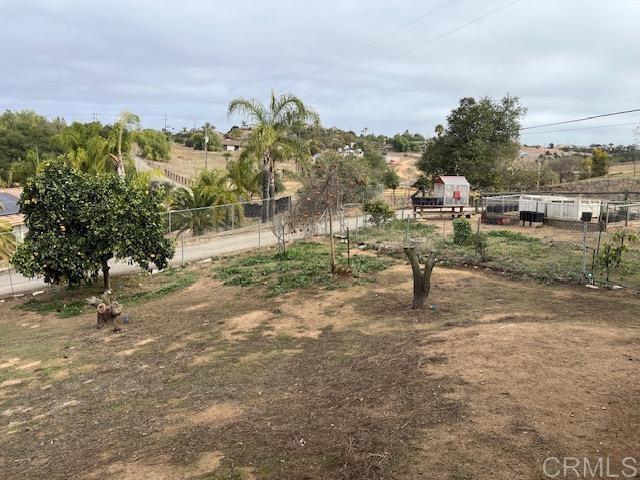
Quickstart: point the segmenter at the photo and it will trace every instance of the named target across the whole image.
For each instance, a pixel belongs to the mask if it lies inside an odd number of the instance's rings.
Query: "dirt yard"
[[[191,268],[199,280],[176,293],[131,307],[123,334],[95,331],[92,313],[65,319],[17,309],[14,301],[0,305],[0,478],[14,479],[368,479],[540,479],[544,458],[565,456],[622,458],[640,453],[640,348],[639,297],[630,293],[514,282],[480,270],[435,269],[430,309],[418,312],[408,310],[411,289],[409,267],[403,264],[378,273],[376,283],[335,290],[296,291],[271,299],[255,287],[225,287],[211,277],[216,262]]]
[[[162,169],[166,168],[176,173],[193,179],[198,173],[205,168],[205,152],[202,150],[198,150],[173,142],[171,144],[171,157],[169,162],[148,162],[153,164],[152,165]],[[209,151],[207,154],[207,165],[209,169],[216,169],[220,170],[225,168],[227,160],[222,151]],[[238,158],[238,152],[229,152],[232,159]]]

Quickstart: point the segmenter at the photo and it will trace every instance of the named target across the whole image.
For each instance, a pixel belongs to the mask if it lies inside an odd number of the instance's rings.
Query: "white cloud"
[[[175,127],[208,120],[228,129],[225,106],[234,96],[265,97],[272,88],[278,92],[295,83],[294,93],[308,99],[322,115],[323,123],[359,131],[362,127],[388,134],[407,129],[430,133],[462,96],[501,96],[508,92],[520,97],[529,110],[525,124],[547,123],[587,115],[640,107],[640,31],[637,27],[640,7],[638,0],[524,0],[448,36],[374,69],[370,68],[505,4],[507,0],[456,0],[391,37],[308,79],[307,75],[416,18],[445,0],[391,2],[376,0],[359,0],[312,2],[249,0],[232,4],[202,0],[184,0],[178,3],[166,0],[113,0],[108,3],[53,0],[0,1],[0,40],[4,46],[0,54],[0,105],[4,108],[32,108],[48,115],[88,120],[97,111],[102,121],[110,121],[123,107],[140,113],[146,125],[161,126],[165,112]],[[632,126],[525,136],[523,142],[630,143]],[[592,125],[640,121],[640,115],[629,115],[605,121],[594,121]]]

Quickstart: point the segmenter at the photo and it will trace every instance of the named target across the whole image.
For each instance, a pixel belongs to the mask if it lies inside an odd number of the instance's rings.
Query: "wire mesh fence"
[[[577,199],[547,199],[521,195],[481,198],[477,205],[462,211],[440,211],[430,215],[417,215],[411,207],[411,197],[407,191],[386,191],[380,196],[394,209],[396,218],[382,225],[375,225],[363,211],[363,203],[338,205],[331,230],[327,214],[317,216],[310,228],[299,228],[286,222],[295,202],[291,197],[282,197],[275,200],[276,221],[262,222],[262,201],[255,201],[164,212],[165,234],[176,241],[176,253],[171,264],[180,265],[214,256],[276,244],[282,239],[287,241],[319,235],[328,235],[332,229],[338,241],[348,243],[353,248],[385,248],[392,245],[396,250],[406,243],[419,244],[424,251],[436,251],[439,259],[446,264],[472,264],[498,271],[546,281],[567,281],[621,286],[640,290],[640,242],[636,241],[640,230],[640,203],[632,203]],[[5,253],[0,261],[0,294],[13,293],[24,287],[24,281],[11,267]],[[461,242],[456,221],[459,217],[469,221],[467,236],[463,233]],[[11,233],[2,233],[0,237],[0,245],[16,245],[16,240]],[[23,284],[16,289],[16,277]],[[590,219],[582,218],[585,212],[590,214]]]
[[[17,275],[9,261],[18,244],[19,240],[11,230],[6,232],[0,232],[0,288],[2,288],[3,284],[6,284],[6,290],[13,295],[16,293],[14,281]]]
[[[423,251],[434,251],[442,263],[452,265],[468,264],[491,269],[500,273],[552,283],[559,282],[583,283],[612,287],[620,286],[640,291],[640,203],[581,201],[581,211],[576,212],[574,204],[567,201],[551,202],[546,206],[538,198],[538,208],[546,214],[540,217],[522,219],[520,213],[533,211],[520,208],[533,208],[531,202],[537,199],[527,198],[521,203],[518,195],[502,198],[482,198],[479,209],[471,208],[462,212],[441,211],[426,215],[415,215],[411,209],[396,210],[396,219],[379,226],[373,225],[368,217],[352,207],[352,217],[361,219],[357,225],[352,221],[349,241],[356,248],[391,249],[397,251],[405,244],[418,244]],[[582,211],[588,211],[589,215],[582,220]]]
[[[500,250],[496,249],[495,254],[507,258],[511,257],[518,262],[514,267],[523,271],[528,266],[534,275],[542,275],[551,279],[563,279],[612,286],[618,285],[640,290],[640,246],[636,240],[640,227],[640,203],[571,197],[532,195],[523,194],[483,198],[483,212],[477,222],[477,231],[485,233],[491,239],[500,239]],[[527,245],[528,252],[522,251],[515,255],[519,245]]]

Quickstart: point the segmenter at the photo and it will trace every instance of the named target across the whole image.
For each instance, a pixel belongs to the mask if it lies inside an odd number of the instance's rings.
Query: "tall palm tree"
[[[296,96],[289,94],[284,94],[278,97],[272,91],[269,103],[265,106],[258,101],[241,98],[237,98],[231,101],[228,107],[228,115],[238,112],[250,120],[255,126],[250,135],[248,143],[242,156],[254,156],[261,159],[263,208],[262,217],[263,221],[267,221],[275,216],[275,162],[287,159],[301,159],[310,154],[307,145],[294,135],[295,131],[309,124],[319,124],[319,118],[316,112],[307,106]]]
[[[116,153],[111,155],[115,163],[117,173],[121,178],[125,178],[125,161],[122,150],[123,141],[123,137],[126,133],[140,126],[140,118],[136,115],[127,111],[123,111],[116,122],[114,123],[110,140],[115,143]]]

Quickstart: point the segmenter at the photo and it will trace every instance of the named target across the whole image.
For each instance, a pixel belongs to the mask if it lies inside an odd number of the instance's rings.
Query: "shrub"
[[[453,240],[454,244],[459,245],[464,245],[468,243],[473,235],[470,222],[465,218],[458,218],[453,221],[454,235]]]
[[[489,256],[487,251],[488,245],[487,235],[479,232],[471,236],[471,243],[474,250],[476,254],[481,260],[485,261],[489,259]]]
[[[365,202],[363,209],[364,213],[370,216],[372,222],[377,226],[384,224],[390,220],[395,217],[395,213],[392,208],[387,205],[384,201],[380,200],[373,200],[371,201]]]
[[[541,243],[541,240],[538,238],[523,234],[522,233],[508,230],[491,230],[487,235],[493,238],[501,238],[513,243]]]
[[[136,133],[136,137],[135,137],[139,147],[141,156],[156,161],[168,161],[170,158],[170,142],[166,135],[162,132],[150,129],[146,129]]]

